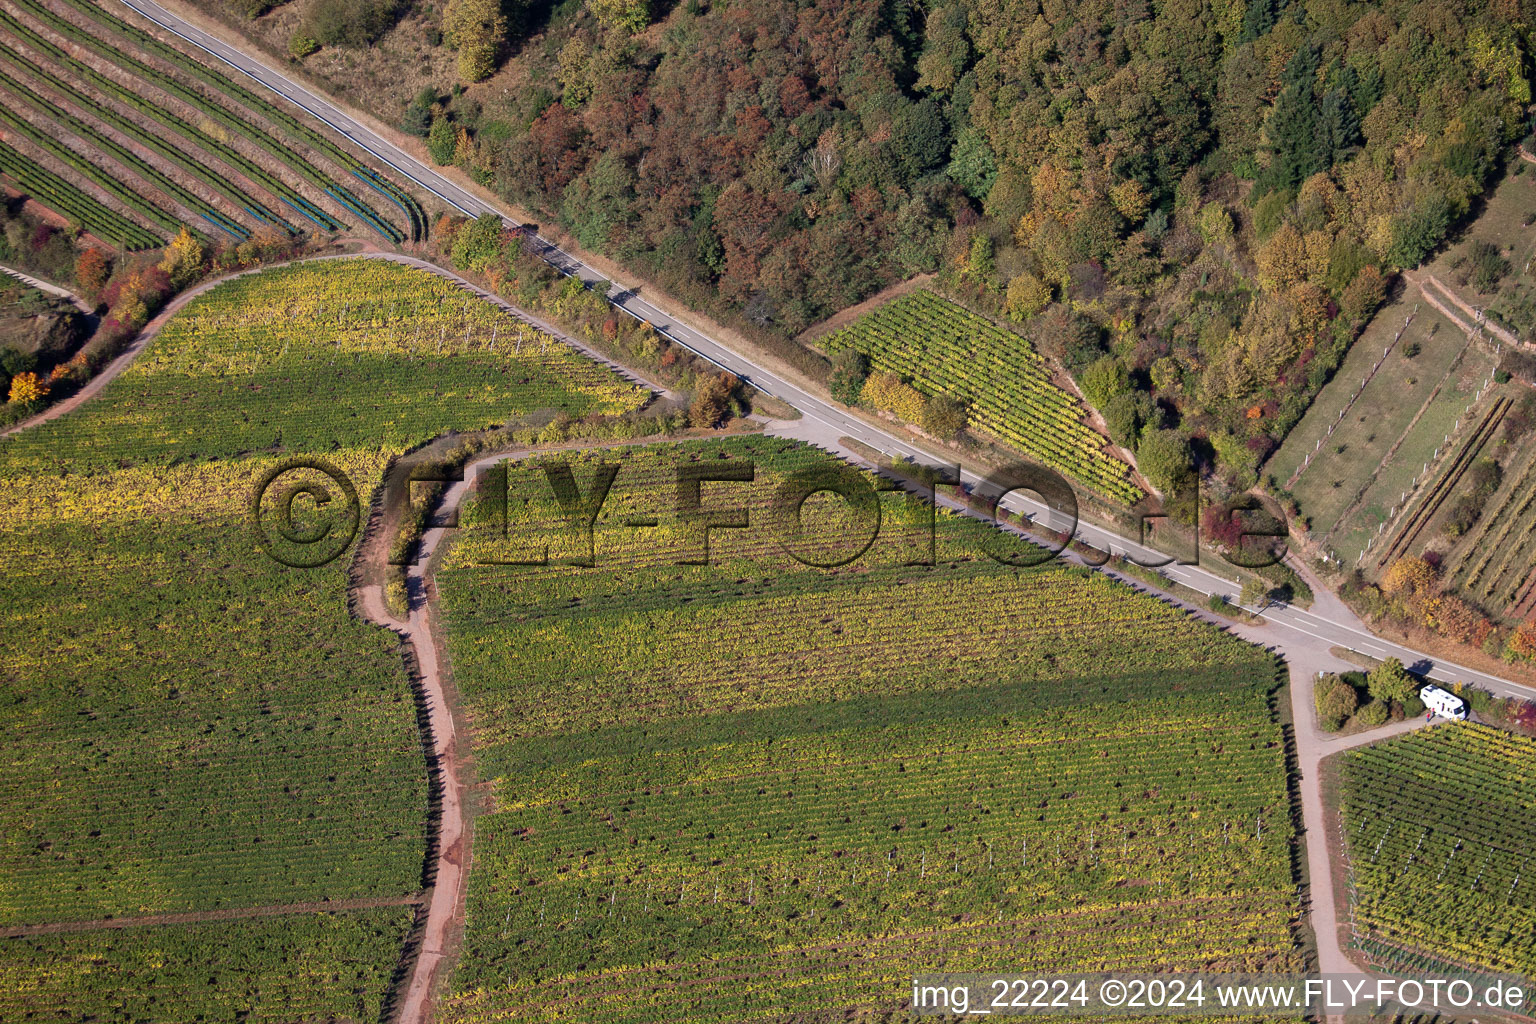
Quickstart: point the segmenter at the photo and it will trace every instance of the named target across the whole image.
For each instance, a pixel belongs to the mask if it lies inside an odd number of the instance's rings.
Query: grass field
[[[1492,372],[1495,359],[1424,302],[1415,302],[1416,291],[1381,312],[1351,349],[1341,367],[1265,469],[1278,484],[1291,490],[1311,525],[1311,533],[1348,566],[1354,562],[1434,454]],[[1393,347],[1373,376],[1371,371],[1389,344]],[[1317,451],[1303,470],[1307,454]]]
[[[1356,922],[1372,936],[1475,968],[1536,974],[1536,880],[1529,869],[1536,838],[1536,801],[1531,784],[1536,765],[1536,742],[1479,725],[1449,725],[1386,741],[1345,755],[1342,766],[1343,815],[1353,877],[1357,889]]]
[[[1291,835],[1281,732],[1270,711],[1277,667],[1271,656],[1094,573],[1058,565],[1016,569],[981,552],[1000,536],[970,520],[938,518],[934,565],[907,565],[927,551],[921,508],[899,494],[882,494],[879,536],[859,555],[864,530],[840,499],[821,494],[805,503],[797,550],[810,561],[854,560],[830,570],[791,560],[774,536],[793,533],[771,506],[789,480],[868,479],[792,442],[754,438],[563,455],[585,495],[601,461],[619,466],[590,545],[556,521],[544,477],[526,464],[508,469],[507,540],[496,526],[500,484],[488,485],[438,579],[449,656],[471,725],[477,771],[491,782],[496,810],[477,822],[466,941],[444,1020],[733,1021],[891,1012],[917,969],[977,969],[1003,955],[1015,967],[1296,965]],[[679,565],[700,543],[671,512],[676,464],[717,471],[752,460],[754,481],[703,484],[705,508],[745,507],[749,527],[710,531],[710,565]],[[547,545],[552,564],[526,568],[482,563]],[[624,526],[637,516],[656,516],[657,527]],[[999,554],[1033,550],[1010,540]],[[591,556],[592,569],[560,562]]]
[[[898,374],[927,396],[945,395],[968,405],[969,426],[1000,440],[1032,458],[1121,503],[1131,506],[1144,495],[1131,479],[1127,465],[1107,452],[1107,440],[1083,422],[1087,411],[1080,401],[1052,381],[1050,368],[1027,339],[933,293],[921,289],[894,298],[821,342],[830,354],[850,347],[866,355],[873,370]]]
[[[0,444],[0,541],[9,562],[0,586],[4,664],[0,732],[8,752],[0,781],[0,924],[19,924],[411,894],[423,886],[429,787],[414,706],[395,636],[352,618],[346,603],[346,557],[312,571],[279,566],[251,538],[250,501],[258,479],[288,456],[317,454],[346,473],[366,500],[391,455],[449,430],[483,427],[543,409],[583,413],[633,409],[646,395],[557,343],[488,344],[502,315],[431,274],[377,261],[324,261],[253,274],[220,285],[179,312],[131,367],[82,408]],[[297,529],[307,531],[316,515],[298,506]]]

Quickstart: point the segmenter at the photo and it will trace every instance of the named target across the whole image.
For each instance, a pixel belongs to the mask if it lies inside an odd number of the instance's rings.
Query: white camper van
[[[1420,698],[1428,709],[1436,715],[1458,721],[1467,719],[1466,704],[1461,698],[1441,688],[1431,684],[1423,687],[1420,692]]]

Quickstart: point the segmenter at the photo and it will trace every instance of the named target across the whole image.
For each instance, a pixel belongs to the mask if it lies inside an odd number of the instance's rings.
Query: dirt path
[[[77,295],[62,287],[42,280],[17,269],[0,264],[0,272],[44,293],[69,300],[78,310],[87,315],[94,314],[94,308]]]
[[[72,922],[61,922],[0,928],[0,939],[17,938],[26,936],[165,925],[174,925],[277,916],[288,914],[338,912],[397,906],[416,906],[423,900],[419,893],[406,896],[311,902],[127,917],[118,917]]]
[[[1482,312],[1469,304],[1450,288],[1433,275],[1426,272],[1423,281],[1419,282],[1421,292],[1428,301],[1454,322],[1470,337],[1475,337],[1485,331],[1510,346],[1525,347],[1519,338],[1510,331],[1487,319]],[[1445,308],[1431,292],[1431,286],[1474,322],[1477,326],[1473,329]]]

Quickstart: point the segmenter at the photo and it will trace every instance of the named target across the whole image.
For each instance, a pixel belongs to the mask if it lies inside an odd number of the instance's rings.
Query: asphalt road
[[[678,344],[800,411],[806,422],[798,434],[827,448],[841,448],[839,438],[850,437],[887,454],[935,465],[944,462],[907,438],[873,425],[787,381],[720,342],[693,329],[633,292],[615,289],[608,294],[617,307],[652,326]],[[459,186],[361,124],[326,99],[257,60],[188,23],[149,0],[121,0],[125,5],[309,113],[403,176],[470,217],[492,212],[515,224],[506,212]],[[1396,657],[1419,672],[1439,681],[1461,680],[1489,688],[1497,693],[1530,695],[1533,689],[1377,638],[1335,600],[1323,614],[1294,607],[1268,607],[1261,614],[1274,628],[1277,647],[1295,644],[1313,648],[1345,647],[1376,658]],[[1076,524],[1076,535],[1088,545],[1149,564],[1161,564],[1167,556],[1113,531],[1084,521]],[[1237,582],[1198,566],[1168,565],[1162,570],[1168,578],[1206,595],[1224,595],[1235,603],[1241,588]],[[547,260],[563,273],[593,283],[607,281],[600,273],[542,238],[536,238]],[[1040,524],[1062,529],[1067,521],[1021,491],[1004,497],[1003,508],[1034,515]],[[960,479],[973,485],[981,481],[976,474],[963,470]]]

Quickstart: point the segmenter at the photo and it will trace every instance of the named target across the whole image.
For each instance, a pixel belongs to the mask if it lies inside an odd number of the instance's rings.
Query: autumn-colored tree
[[[1472,640],[1482,619],[1466,602],[1453,595],[1440,595],[1432,614],[1430,625],[1443,635],[1454,642],[1465,643]]]
[[[921,422],[926,402],[922,394],[895,374],[887,372],[872,373],[866,380],[861,391],[861,398],[874,408],[892,413],[903,421],[917,424]]]
[[[453,163],[462,168],[469,168],[475,165],[477,161],[477,148],[466,127],[460,126],[457,131],[455,147],[453,157]]]
[[[508,27],[500,0],[449,0],[443,19],[443,29],[446,41],[458,51],[457,66],[460,77],[467,82],[478,82],[488,77],[495,68],[496,56],[507,35]]]
[[[1281,226],[1257,253],[1257,261],[1260,283],[1271,292],[1283,291],[1303,279],[1306,269],[1306,249],[1304,239],[1294,226],[1288,223]]]
[[[649,24],[651,16],[649,0],[588,0],[587,7],[601,24],[607,28],[630,33],[640,32]]]
[[[35,372],[27,371],[11,377],[8,399],[10,404],[25,406],[40,402],[49,392],[48,386]]]
[[[1151,204],[1152,196],[1138,180],[1130,179],[1113,187],[1109,193],[1112,204],[1122,217],[1133,224],[1139,223],[1144,217]]]
[[[1033,274],[1026,271],[1017,275],[1009,282],[1005,306],[1005,310],[1008,316],[1017,320],[1026,320],[1036,315],[1048,305],[1052,297],[1052,289]]]
[[[1407,598],[1431,592],[1435,583],[1435,571],[1423,558],[1416,556],[1403,556],[1395,561],[1382,578],[1380,586],[1383,592],[1392,596]]]
[[[94,295],[100,291],[106,283],[111,271],[111,261],[107,254],[95,246],[86,246],[77,257],[75,268],[75,280],[86,295]]]
[[[1506,641],[1505,653],[1506,659],[1525,661],[1536,660],[1536,620],[1521,624],[1511,631]]]
[[[712,428],[718,426],[728,415],[732,400],[741,382],[732,375],[724,372],[705,376],[698,381],[689,410],[689,425],[698,428]]]
[[[1340,307],[1342,315],[1350,322],[1357,324],[1366,322],[1384,300],[1387,292],[1387,280],[1376,266],[1369,265],[1359,270],[1343,291]]]
[[[202,272],[205,256],[203,246],[184,224],[177,235],[167,247],[159,268],[167,274],[173,289],[179,289],[192,281]]]

